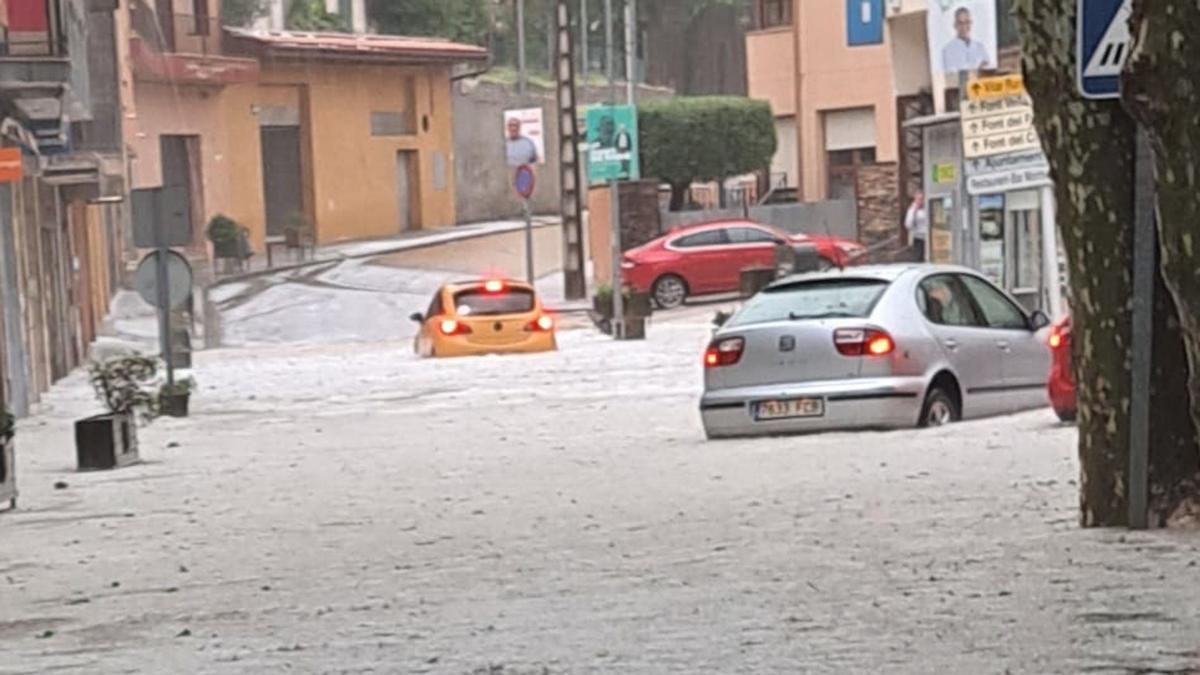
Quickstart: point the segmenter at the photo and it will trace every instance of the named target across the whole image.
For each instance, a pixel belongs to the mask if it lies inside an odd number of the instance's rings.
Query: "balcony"
[[[257,60],[224,56],[222,48],[223,30],[217,18],[183,14],[160,15],[140,3],[131,8],[133,35],[131,39],[131,56],[135,79],[143,81],[218,87],[257,80],[259,71]]]

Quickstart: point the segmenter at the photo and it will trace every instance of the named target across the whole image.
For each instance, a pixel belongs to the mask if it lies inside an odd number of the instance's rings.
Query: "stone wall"
[[[864,245],[872,246],[886,240],[890,237],[898,236],[903,240],[903,207],[900,202],[899,189],[899,171],[897,163],[880,163],[860,167],[857,177],[858,238]]]

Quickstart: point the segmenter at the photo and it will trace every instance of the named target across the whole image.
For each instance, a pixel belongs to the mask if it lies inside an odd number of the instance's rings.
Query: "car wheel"
[[[959,421],[961,416],[961,412],[953,398],[941,387],[936,387],[931,389],[927,395],[922,409],[919,426],[923,428],[939,427]]]
[[[681,306],[686,299],[688,291],[686,283],[683,279],[675,275],[669,274],[661,277],[653,284],[652,295],[657,305],[662,309],[672,309]]]

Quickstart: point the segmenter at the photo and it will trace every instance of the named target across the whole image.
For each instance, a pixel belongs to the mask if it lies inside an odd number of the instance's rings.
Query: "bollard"
[[[776,279],[777,271],[775,267],[752,267],[743,269],[740,274],[740,294],[742,298],[750,298],[769,285]]]
[[[80,471],[97,470],[108,470],[137,463],[139,459],[136,422],[132,414],[110,414],[93,417],[76,422],[75,429],[77,456],[77,466]]]
[[[13,439],[0,439],[0,506],[7,501],[11,509],[16,510],[18,493],[16,486],[14,443]]]

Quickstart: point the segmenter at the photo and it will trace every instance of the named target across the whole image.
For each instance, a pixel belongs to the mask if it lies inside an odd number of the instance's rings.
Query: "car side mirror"
[[[720,328],[728,322],[732,315],[731,313],[723,311],[718,311],[714,316],[712,323],[715,327]]]
[[[1031,317],[1031,324],[1034,331],[1039,331],[1051,325],[1051,320],[1042,310],[1036,310]]]
[[[417,323],[421,323],[424,322],[425,318],[423,314],[419,312],[415,312],[409,316],[410,320],[411,320]]]

